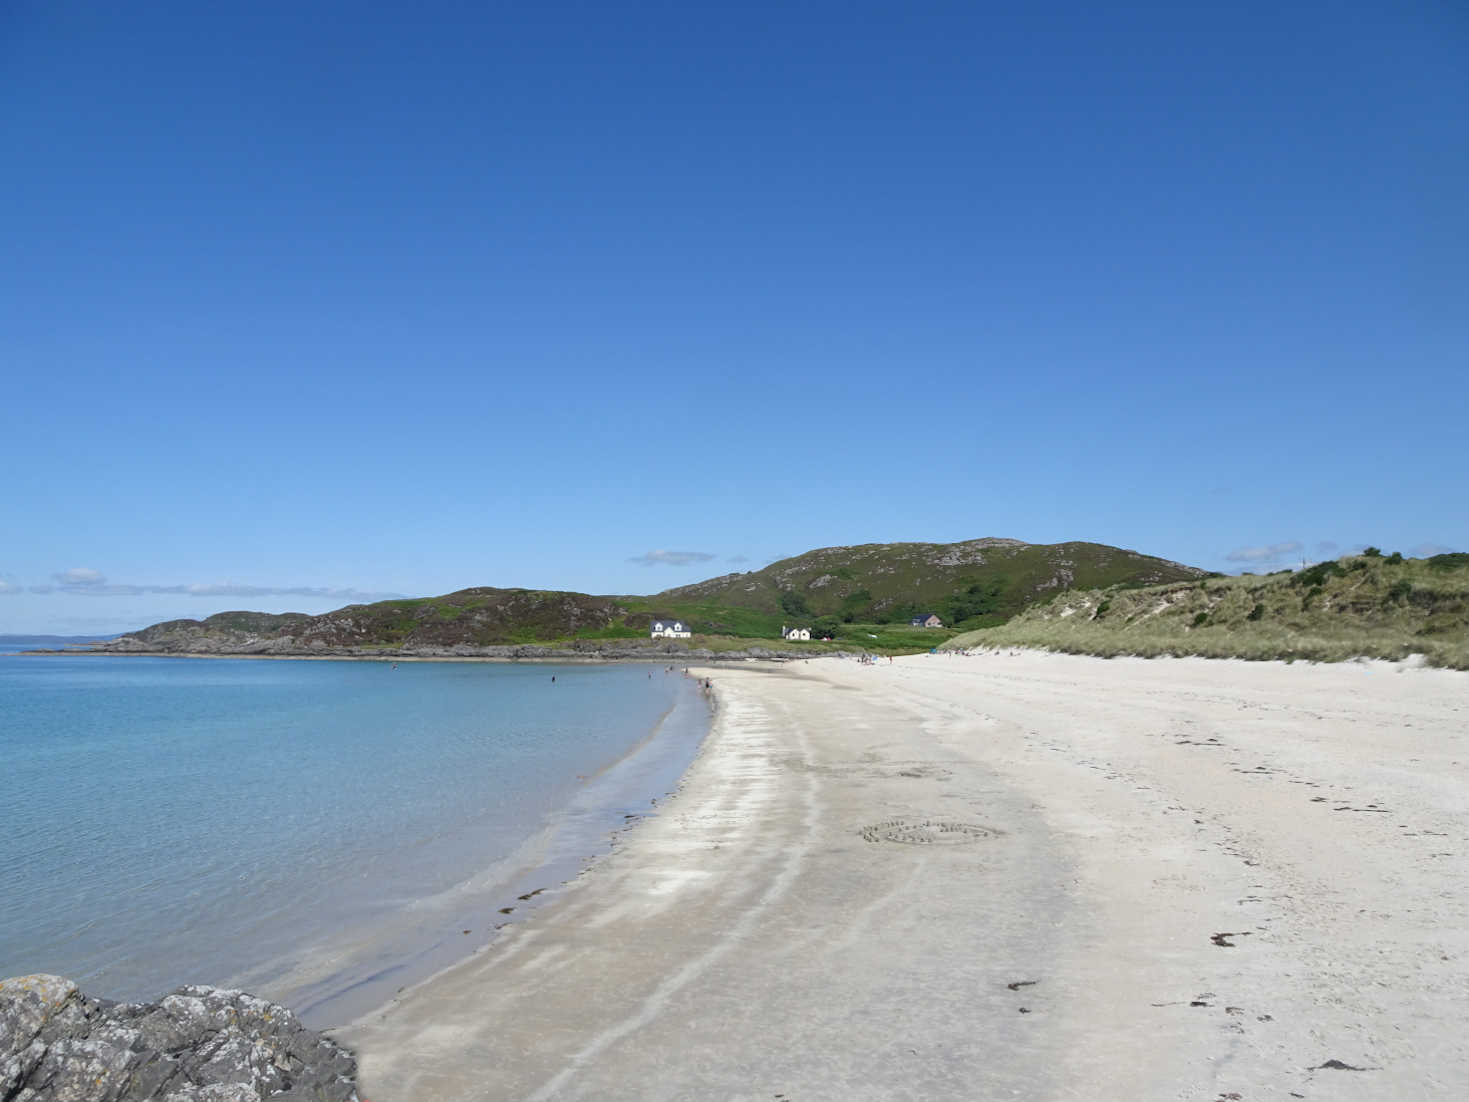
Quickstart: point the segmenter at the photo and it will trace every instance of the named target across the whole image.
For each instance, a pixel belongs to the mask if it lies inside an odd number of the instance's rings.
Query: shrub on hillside
[[[814,639],[831,638],[835,637],[839,628],[839,623],[836,617],[830,616],[824,616],[816,620],[811,627],[812,636]]]
[[[1315,588],[1320,586],[1330,577],[1345,574],[1345,569],[1337,562],[1333,560],[1327,560],[1295,573],[1291,584]]]
[[[782,610],[791,616],[809,616],[809,609],[804,595],[794,590],[786,590],[781,593],[779,601]]]

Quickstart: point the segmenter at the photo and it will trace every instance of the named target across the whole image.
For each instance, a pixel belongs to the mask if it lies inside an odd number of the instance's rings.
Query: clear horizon
[[[0,270],[0,350],[8,382],[0,429],[12,461],[0,526],[0,633],[100,634],[235,608],[320,612],[377,596],[439,594],[475,584],[643,594],[830,545],[985,538],[1101,542],[1222,572],[1274,570],[1372,545],[1413,555],[1469,549],[1462,483],[1469,185],[1469,15],[1447,7],[1245,3],[1221,9],[1066,2],[1043,11],[982,5],[744,4],[685,9],[556,3],[507,12],[436,0],[409,11],[383,3],[60,6],[24,0],[0,12],[0,137],[14,153],[4,185],[10,263]]]

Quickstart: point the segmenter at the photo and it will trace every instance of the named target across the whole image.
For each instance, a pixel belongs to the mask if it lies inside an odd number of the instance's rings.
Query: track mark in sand
[[[997,837],[1001,832],[980,825],[943,820],[891,819],[862,828],[860,833],[864,840],[874,843],[885,841],[911,845],[957,845],[973,843],[985,838]]]
[[[1021,980],[1023,981],[1015,981],[1005,984],[1010,991],[1016,991],[1024,987],[1034,986],[1040,981]]]

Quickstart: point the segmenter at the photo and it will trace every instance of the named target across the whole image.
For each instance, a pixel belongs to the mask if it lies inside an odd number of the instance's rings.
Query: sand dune
[[[1197,660],[1112,660],[1028,653],[979,657],[919,656],[868,667],[844,660],[710,670],[721,705],[714,729],[679,793],[542,911],[480,952],[340,1033],[361,1055],[364,1093],[376,1102],[464,1099],[1290,1099],[1460,1098],[1469,1095],[1469,838],[1469,674],[1368,664],[1315,666]]]

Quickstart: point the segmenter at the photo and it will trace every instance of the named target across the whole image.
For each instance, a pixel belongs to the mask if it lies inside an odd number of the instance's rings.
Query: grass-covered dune
[[[1188,655],[1258,659],[1337,661],[1359,657],[1398,658],[1422,653],[1431,664],[1469,670],[1469,554],[1447,554],[1421,560],[1369,551],[1361,555],[1264,576],[1217,577],[1138,588],[1115,587],[1067,592],[1024,611],[1005,624],[956,635],[945,647],[1023,646],[1094,655]]]

